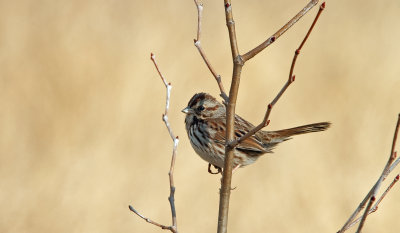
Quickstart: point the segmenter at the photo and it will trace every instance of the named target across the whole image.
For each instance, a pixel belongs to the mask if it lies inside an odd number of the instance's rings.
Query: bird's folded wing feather
[[[260,137],[256,134],[246,139],[238,145],[237,144],[236,149],[256,155],[262,154],[267,152],[263,146],[263,143]],[[246,134],[249,130],[253,128],[254,126],[240,117],[236,115],[235,124],[235,138],[239,138]],[[214,136],[214,140],[221,143],[225,144],[226,135],[226,131],[225,130],[221,131],[217,131]],[[225,125],[225,119],[219,119],[217,123],[223,125],[224,129],[226,128]]]

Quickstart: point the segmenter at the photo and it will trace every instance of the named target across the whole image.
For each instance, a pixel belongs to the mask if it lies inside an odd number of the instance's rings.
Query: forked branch
[[[273,107],[284,93],[290,85],[291,83],[295,81],[295,75],[293,75],[293,73],[297,58],[300,53],[301,50],[307,40],[313,29],[315,25],[318,20],[320,15],[325,8],[325,3],[326,2],[322,3],[316,16],[306,35],[298,48],[297,50],[296,48],[295,54],[292,60],[291,66],[288,79],[280,91],[277,95],[269,105],[262,122],[247,133],[241,137],[235,140],[230,143],[230,146],[233,147],[237,145],[246,139],[250,137],[263,128],[268,125],[270,121],[269,118],[271,112]]]
[[[344,225],[337,233],[342,233],[359,222],[360,222],[357,232],[361,232],[367,217],[371,213],[377,210],[379,204],[391,189],[398,180],[399,176],[398,174],[392,182],[374,205],[373,204],[376,199],[377,193],[382,183],[399,162],[399,158],[395,161],[397,154],[395,150],[400,123],[400,114],[399,114],[393,138],[391,151],[387,162],[378,180],[365,197]],[[358,215],[364,208],[365,210],[361,218],[355,219]]]
[[[236,36],[235,23],[233,16],[232,5],[230,0],[224,0],[226,23],[228,30],[232,56],[233,68],[232,79],[229,94],[229,101],[226,110],[226,142],[223,173],[222,182],[220,193],[220,199],[218,221],[218,233],[226,233],[227,231],[229,200],[230,196],[232,175],[233,153],[234,148],[238,143],[234,137],[234,128],[235,110],[239,87],[242,68],[246,61],[250,59],[264,49],[277,38],[280,36],[292,26],[318,2],[318,0],[313,0],[288,23],[272,37],[262,44],[243,56],[240,55]],[[291,74],[288,81],[288,82],[270,105],[263,122],[262,125],[252,131],[252,134],[261,129],[267,123],[270,112],[273,106],[294,79]],[[249,133],[247,137],[252,136]]]
[[[387,194],[399,180],[400,175],[398,174],[389,185],[381,196],[371,209],[368,211],[368,215],[377,211],[378,209],[378,207],[381,202],[386,196]],[[362,216],[358,218],[351,223],[350,224],[345,230],[349,229],[358,223],[362,220]]]
[[[178,135],[175,137],[168,120],[168,115],[170,100],[170,96],[172,87],[171,83],[168,83],[160,71],[155,58],[154,54],[151,54],[151,59],[153,62],[158,73],[166,88],[166,98],[165,111],[162,118],[166,126],[171,138],[173,141],[173,149],[170,168],[168,175],[169,175],[170,190],[170,194],[168,198],[170,205],[172,220],[172,225],[168,226],[160,224],[146,217],[141,214],[130,205],[129,204],[129,209],[147,222],[156,226],[160,227],[161,229],[165,229],[169,230],[174,233],[178,233],[177,224],[176,211],[174,199],[175,189],[173,175],[175,163],[177,148],[179,141]]]
[[[266,48],[274,42],[282,35],[291,27],[303,16],[317,4],[319,0],[312,0],[297,14],[287,23],[275,33],[270,37],[259,45],[242,56],[243,61],[247,61],[249,60]]]
[[[205,63],[216,80],[220,90],[220,95],[224,100],[226,104],[228,101],[228,97],[223,86],[222,82],[221,77],[215,70],[208,59],[201,45],[201,25],[202,21],[203,3],[197,0],[193,0],[196,6],[198,14],[197,38],[195,39],[194,40],[194,44],[198,50]]]

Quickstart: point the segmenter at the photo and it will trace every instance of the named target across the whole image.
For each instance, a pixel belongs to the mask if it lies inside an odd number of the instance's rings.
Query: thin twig
[[[217,82],[218,85],[220,90],[220,95],[224,100],[226,104],[228,101],[228,97],[223,86],[222,82],[221,77],[215,70],[208,59],[201,45],[201,25],[202,19],[203,3],[197,0],[193,0],[197,8],[198,16],[198,22],[197,37],[198,38],[194,39],[194,44],[198,50],[205,63]]]
[[[300,53],[300,51],[304,45],[311,33],[322,12],[325,8],[325,2],[323,2],[320,6],[317,14],[305,37],[304,38],[299,47],[295,52],[292,63],[289,75],[289,80],[293,75],[294,67],[298,56]]]
[[[393,159],[396,155],[395,152],[395,148],[398,135],[398,133],[400,125],[400,113],[398,116],[398,120],[397,122],[395,131],[392,144],[391,151],[391,156],[392,154],[391,158],[393,155]]]
[[[248,61],[267,47],[275,41],[282,35],[291,27],[303,16],[318,3],[318,0],[312,0],[297,14],[287,23],[275,33],[265,41],[259,45],[242,56],[243,61]]]
[[[399,173],[393,180],[390,184],[385,191],[378,200],[371,208],[368,213],[369,214],[376,212],[378,209],[378,207],[381,202],[385,197],[387,194],[399,180]],[[343,230],[346,230],[352,227],[356,224],[361,221],[362,217],[360,217],[355,220],[345,229]]]
[[[377,210],[378,206],[385,197],[387,194],[399,180],[399,173],[393,180],[382,195],[381,196],[372,208],[373,211],[371,212],[375,212]]]
[[[400,114],[399,114],[393,138],[392,145],[389,157],[387,162],[378,180],[365,197],[344,225],[338,232],[338,233],[342,233],[351,227],[349,226],[355,224],[351,224],[356,221],[354,220],[358,215],[364,208],[366,206],[368,199],[369,201],[371,197],[376,197],[376,193],[377,193],[382,183],[393,169],[394,169],[394,165],[396,165],[399,163],[397,161],[393,162],[395,160],[396,154],[394,150],[396,145],[398,133],[400,125]],[[370,210],[367,208],[363,215],[363,219],[365,215],[365,219],[366,218]],[[361,231],[363,222],[360,223],[361,226],[361,230],[359,227],[359,231]]]
[[[145,220],[147,222],[154,225],[159,227],[163,229],[167,229],[172,231],[172,226],[166,226],[153,221],[150,219],[142,215],[130,205],[129,204],[129,209],[141,218]]]
[[[297,50],[296,48],[295,54],[292,60],[291,66],[288,79],[280,91],[277,95],[269,105],[264,117],[263,121],[244,135],[238,139],[231,141],[230,146],[234,147],[245,140],[246,139],[250,137],[263,128],[269,124],[269,117],[273,107],[277,102],[286,90],[290,85],[291,83],[295,81],[295,75],[293,75],[293,73],[297,58],[303,46],[307,40],[313,29],[315,25],[318,20],[320,15],[325,8],[325,3],[326,2],[322,3],[317,14],[306,35],[298,48]]]
[[[170,205],[172,221],[172,229],[174,229],[173,233],[177,233],[177,219],[176,214],[175,201],[174,197],[175,191],[174,180],[173,175],[176,157],[176,152],[179,141],[179,137],[178,136],[174,139],[173,152],[169,173],[170,189],[170,195],[168,198]]]
[[[172,221],[172,225],[170,226],[163,225],[151,220],[151,219],[147,218],[142,215],[129,204],[129,209],[147,222],[159,227],[163,229],[169,230],[174,233],[178,233],[177,224],[176,211],[174,199],[175,189],[173,175],[176,157],[177,148],[179,141],[179,137],[177,136],[175,137],[168,120],[168,115],[170,100],[170,96],[172,87],[171,83],[168,83],[160,71],[155,58],[154,54],[151,54],[151,59],[158,73],[166,88],[166,98],[165,111],[162,118],[166,126],[171,138],[173,141],[173,148],[170,169],[168,174],[169,176],[170,190],[170,194],[168,198],[170,205]]]
[[[361,233],[361,231],[363,227],[365,222],[368,215],[369,210],[371,209],[372,205],[376,199],[374,195],[373,194],[369,200],[368,204],[363,215],[362,216],[360,223],[356,232],[357,233]]]
[[[171,88],[172,89],[171,83],[168,83],[162,74],[155,59],[155,56],[152,52],[151,54],[151,59],[157,71],[167,90],[166,94],[166,98],[165,111],[163,115],[163,120],[166,125],[167,128],[169,133],[172,140],[175,140],[175,137],[173,133],[169,124],[168,118],[168,114],[170,99]]]
[[[397,158],[392,164],[389,170],[389,173],[399,164],[400,160],[400,158]],[[397,152],[395,152],[395,157],[397,154]]]

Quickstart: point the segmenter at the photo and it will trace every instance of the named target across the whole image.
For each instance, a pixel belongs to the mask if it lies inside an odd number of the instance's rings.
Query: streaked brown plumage
[[[187,133],[193,148],[200,157],[209,163],[221,169],[224,165],[226,128],[225,125],[226,109],[224,105],[220,103],[212,96],[206,93],[198,93],[191,98],[186,108],[182,110],[186,115],[185,121]],[[271,153],[277,144],[287,140],[292,136],[302,134],[327,130],[330,126],[330,122],[322,122],[276,131],[260,131],[245,140],[236,147],[234,151],[233,167],[240,165],[240,167],[246,166],[253,163],[262,155],[266,153]],[[241,137],[254,127],[251,123],[235,114],[235,137]]]

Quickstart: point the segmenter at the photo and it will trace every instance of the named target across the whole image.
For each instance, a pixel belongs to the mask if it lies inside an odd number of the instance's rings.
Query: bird
[[[208,172],[214,174],[221,173],[224,165],[226,138],[226,107],[210,94],[202,92],[203,93],[196,93],[189,101],[187,107],[181,111],[186,114],[185,119],[185,126],[189,140],[195,152],[204,160],[208,163]],[[258,158],[267,153],[272,153],[274,148],[280,143],[289,140],[292,136],[309,133],[323,131],[327,130],[331,124],[330,122],[322,122],[274,131],[266,131],[260,130],[250,137],[239,143],[234,149],[233,165],[233,171],[240,167],[245,167],[256,162]],[[234,125],[234,134],[236,139],[241,137],[255,127],[252,123],[235,114]],[[210,168],[212,164],[218,171],[213,173]]]

